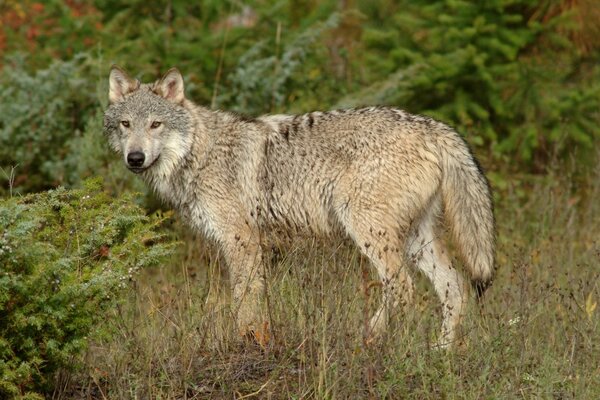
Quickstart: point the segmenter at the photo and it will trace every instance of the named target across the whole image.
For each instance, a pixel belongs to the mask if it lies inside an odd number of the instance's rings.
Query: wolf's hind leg
[[[451,264],[447,249],[435,233],[436,219],[440,213],[439,199],[434,199],[432,205],[415,225],[407,241],[408,255],[415,264],[431,281],[442,304],[443,323],[442,324],[441,335],[438,340],[438,346],[444,348],[451,346],[456,341],[456,331],[464,313],[467,299],[463,277]]]
[[[404,261],[404,252],[405,246],[402,231],[393,223],[397,219],[393,216],[373,215],[368,213],[358,214],[355,218],[350,218],[343,222],[348,234],[356,243],[364,255],[366,255],[377,271],[381,281],[383,290],[383,302],[370,320],[370,330],[372,335],[377,336],[384,332],[387,326],[388,320],[393,310],[400,305],[404,306],[412,302],[413,290],[413,284]]]

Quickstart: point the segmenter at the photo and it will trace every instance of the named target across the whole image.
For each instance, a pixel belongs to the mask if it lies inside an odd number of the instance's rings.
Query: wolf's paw
[[[241,337],[247,341],[258,344],[261,348],[265,349],[271,341],[271,333],[268,321],[263,322],[258,324],[248,324],[244,327],[240,327],[239,332]]]

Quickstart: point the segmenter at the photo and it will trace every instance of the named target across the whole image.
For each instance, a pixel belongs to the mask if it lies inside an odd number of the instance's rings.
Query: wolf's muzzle
[[[145,156],[144,153],[137,151],[133,152],[132,152],[127,155],[127,160],[128,166],[132,168],[137,169],[141,168],[143,165],[145,160]]]

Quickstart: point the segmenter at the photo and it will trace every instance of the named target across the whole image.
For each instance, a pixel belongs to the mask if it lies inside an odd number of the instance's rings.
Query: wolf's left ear
[[[178,104],[184,101],[185,96],[184,93],[184,87],[183,78],[180,72],[175,68],[171,68],[162,78],[155,86],[156,93],[166,99]]]
[[[109,100],[111,104],[117,102],[122,101],[125,95],[136,90],[140,87],[140,81],[130,78],[126,72],[119,67],[114,64],[111,68],[109,78]]]

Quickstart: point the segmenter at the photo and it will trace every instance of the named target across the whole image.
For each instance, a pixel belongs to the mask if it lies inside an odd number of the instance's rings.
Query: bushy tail
[[[439,136],[439,148],[442,156],[443,166],[442,194],[446,217],[448,221],[456,243],[463,260],[471,274],[471,279],[479,297],[492,281],[495,270],[495,224],[491,194],[489,184],[479,164],[472,154],[466,142],[455,131],[449,131]]]

